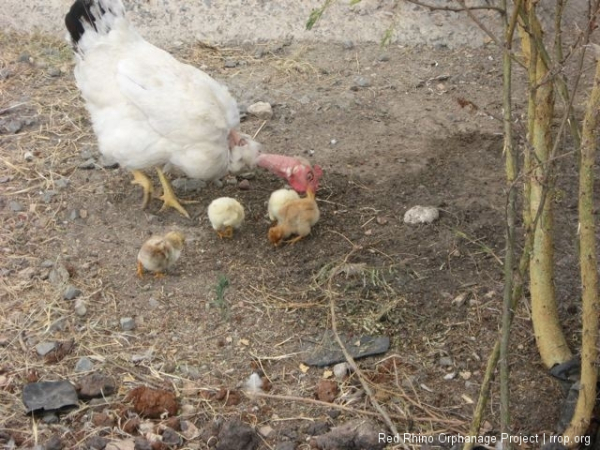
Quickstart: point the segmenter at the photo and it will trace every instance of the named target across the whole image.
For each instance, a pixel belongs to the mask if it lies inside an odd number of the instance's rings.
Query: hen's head
[[[287,178],[289,185],[296,191],[301,193],[308,192],[314,193],[317,191],[320,179],[323,174],[321,167],[317,165],[311,166],[310,163],[302,158],[300,158],[295,166],[293,166],[290,174]]]
[[[297,192],[302,193],[309,191],[316,192],[318,188],[320,179],[323,174],[321,167],[317,165],[312,166],[307,159],[300,157],[291,157],[282,155],[270,154],[260,154],[257,160],[257,165],[269,170],[279,176],[286,179],[289,185]]]

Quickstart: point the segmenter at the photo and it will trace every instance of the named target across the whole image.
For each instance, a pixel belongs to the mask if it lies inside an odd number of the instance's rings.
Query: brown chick
[[[163,236],[153,236],[142,245],[137,257],[137,273],[138,277],[142,278],[145,270],[155,273],[155,277],[162,277],[167,270],[174,265],[179,258],[185,242],[185,237],[181,232],[173,231]]]
[[[280,245],[283,240],[294,234],[298,236],[288,241],[284,242],[293,244],[309,234],[312,226],[316,224],[320,217],[319,209],[315,199],[315,195],[312,190],[308,190],[306,197],[286,202],[279,212],[280,220],[276,226],[270,228],[268,235],[269,241],[276,246]]]

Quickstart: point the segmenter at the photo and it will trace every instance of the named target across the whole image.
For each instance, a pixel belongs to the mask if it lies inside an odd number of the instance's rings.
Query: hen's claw
[[[293,245],[294,244],[300,240],[304,238],[304,236],[296,236],[295,238],[285,241],[286,245],[287,244]]]
[[[142,209],[146,208],[148,204],[150,199],[153,195],[153,187],[152,182],[145,173],[139,170],[132,170],[132,174],[134,178],[131,182],[131,184],[138,184],[143,188],[144,192],[143,200],[142,205]]]
[[[160,168],[156,168],[163,190],[163,195],[158,198],[163,201],[163,205],[160,210],[161,212],[168,207],[172,207],[178,211],[187,218],[189,219],[190,217],[187,211],[183,208],[175,194],[171,185]]]

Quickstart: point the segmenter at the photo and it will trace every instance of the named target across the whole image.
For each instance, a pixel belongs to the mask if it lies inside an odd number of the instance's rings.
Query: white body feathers
[[[228,135],[239,126],[239,114],[236,102],[225,87],[199,69],[179,62],[173,56],[149,43],[140,36],[124,16],[124,9],[120,0],[93,0],[88,8],[95,19],[95,28],[80,19],[84,31],[77,43],[75,77],[91,117],[94,131],[97,136],[100,150],[105,157],[128,169],[143,169],[159,165],[169,164],[181,170],[189,177],[210,180],[222,177],[229,171],[235,172],[255,167],[261,144],[246,138],[247,145],[229,148]]]

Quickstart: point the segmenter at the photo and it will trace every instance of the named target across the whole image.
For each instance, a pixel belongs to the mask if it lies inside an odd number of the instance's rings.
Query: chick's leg
[[[137,263],[137,275],[139,278],[143,278],[144,273],[144,269],[142,264],[139,260]]]
[[[172,207],[178,211],[187,218],[189,219],[190,217],[187,211],[181,205],[178,198],[176,196],[171,185],[160,168],[156,168],[163,190],[163,195],[159,198],[163,201],[163,205],[160,211],[164,210],[168,207]]]
[[[218,230],[217,233],[220,238],[232,238],[233,234],[233,227],[229,226],[228,226],[222,230]]]
[[[146,174],[139,170],[132,170],[132,174],[134,178],[131,182],[131,184],[138,184],[143,188],[144,192],[142,207],[142,210],[146,208],[153,193],[153,186],[151,181]]]
[[[294,238],[286,241],[284,241],[288,244],[292,245],[294,244],[305,237],[306,236],[300,235],[299,235]]]

